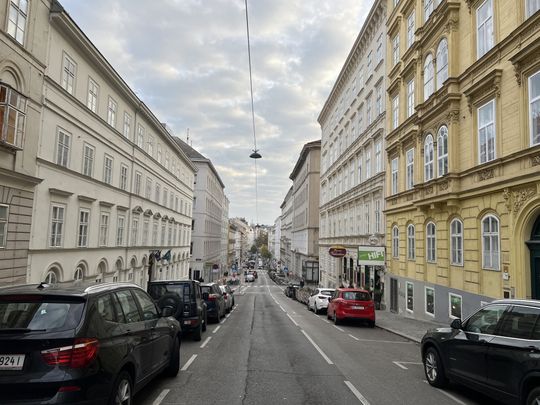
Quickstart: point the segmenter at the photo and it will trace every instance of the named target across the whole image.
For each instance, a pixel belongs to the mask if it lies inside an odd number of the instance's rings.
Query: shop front
[[[359,268],[359,280],[358,285],[371,293],[376,305],[376,309],[382,309],[381,307],[384,301],[384,286],[385,264],[385,247],[381,246],[358,246],[358,257],[357,264]]]

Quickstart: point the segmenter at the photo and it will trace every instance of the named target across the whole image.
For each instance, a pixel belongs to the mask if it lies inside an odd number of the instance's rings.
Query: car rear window
[[[6,331],[18,329],[23,329],[27,331],[59,331],[73,329],[79,324],[82,316],[84,305],[83,301],[56,300],[45,297],[35,297],[5,296],[0,298],[0,331]]]
[[[330,290],[321,290],[320,293],[322,295],[330,296],[332,295],[334,291]]]
[[[149,286],[148,291],[149,295],[157,302],[161,297],[167,293],[174,293],[180,296],[184,302],[190,302],[190,292],[191,294],[190,284],[186,283],[179,284],[154,284]]]
[[[371,299],[370,295],[366,292],[365,292],[345,291],[347,292],[343,292],[343,299],[347,300],[364,301],[370,301]]]
[[[212,293],[211,287],[209,286],[201,286],[201,289],[202,293],[210,293],[208,294]]]

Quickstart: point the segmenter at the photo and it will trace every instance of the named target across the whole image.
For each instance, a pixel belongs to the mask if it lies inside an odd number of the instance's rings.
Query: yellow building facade
[[[522,0],[389,0],[387,26],[387,129],[386,142],[387,160],[386,221],[387,249],[386,304],[392,310],[416,317],[444,321],[456,317],[465,317],[485,302],[504,297],[540,298],[540,14],[538,1]]]

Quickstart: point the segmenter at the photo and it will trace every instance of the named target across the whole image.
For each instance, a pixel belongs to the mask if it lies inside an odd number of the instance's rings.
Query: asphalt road
[[[460,404],[495,404],[492,400],[458,385],[445,390],[435,389],[427,384],[422,368],[418,345],[384,330],[354,323],[337,327],[328,321],[325,315],[315,315],[303,305],[286,297],[282,289],[271,281],[263,270],[255,282],[241,285],[235,294],[236,306],[227,318],[216,324],[210,324],[200,343],[185,339],[181,347],[181,371],[175,379],[159,377],[143,389],[134,399],[134,405],[185,404],[326,404],[427,404],[455,405]]]

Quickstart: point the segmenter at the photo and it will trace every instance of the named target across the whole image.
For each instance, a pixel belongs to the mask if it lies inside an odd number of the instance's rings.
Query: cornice
[[[16,183],[20,185],[25,185],[34,186],[40,184],[43,180],[43,179],[32,176],[11,170],[3,169],[5,168],[0,168],[0,177],[6,179],[10,179]]]
[[[463,93],[466,97],[469,110],[472,114],[472,109],[473,105],[477,104],[479,100],[485,99],[487,97],[493,95],[499,98],[501,91],[501,87],[502,69],[493,69],[478,80],[478,81],[463,89]]]

